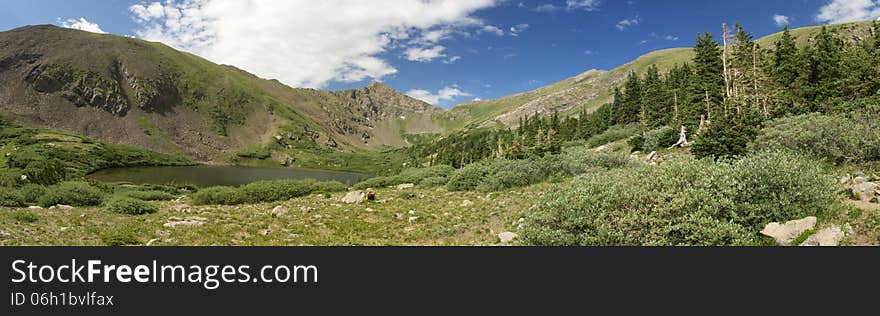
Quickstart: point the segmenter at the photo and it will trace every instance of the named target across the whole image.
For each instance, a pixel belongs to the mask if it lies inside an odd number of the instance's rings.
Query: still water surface
[[[108,169],[99,171],[88,176],[88,178],[104,182],[124,182],[138,184],[184,184],[202,187],[223,185],[228,186],[237,186],[264,180],[299,179],[313,179],[321,181],[338,181],[350,185],[367,177],[366,175],[354,173],[296,168],[268,168],[225,166],[186,166],[182,167],[143,167]]]

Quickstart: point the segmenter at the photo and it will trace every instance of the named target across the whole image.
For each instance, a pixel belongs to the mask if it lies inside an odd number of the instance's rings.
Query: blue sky
[[[0,6],[0,31],[30,24],[54,24],[156,40],[203,56],[216,62],[232,64],[266,78],[276,78],[290,85],[336,90],[359,87],[378,79],[397,89],[444,107],[475,99],[490,99],[529,90],[573,76],[589,69],[612,69],[650,51],[664,48],[692,46],[697,33],[703,31],[720,32],[721,22],[740,23],[758,37],[778,31],[785,20],[794,27],[863,19],[876,19],[880,14],[880,0],[655,1],[573,0],[503,1],[483,0],[421,2],[408,0],[365,1],[346,0],[308,1],[258,1],[178,0],[164,2],[118,0],[104,1],[74,0],[5,0]]]

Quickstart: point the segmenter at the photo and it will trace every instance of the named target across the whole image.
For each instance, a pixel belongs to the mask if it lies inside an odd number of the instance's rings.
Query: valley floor
[[[489,194],[477,192],[449,192],[444,188],[397,190],[393,188],[379,189],[376,201],[359,204],[345,204],[340,201],[345,193],[337,193],[328,198],[317,194],[280,203],[227,206],[188,206],[186,199],[162,203],[159,213],[134,217],[117,214],[103,208],[46,209],[29,211],[37,216],[35,221],[28,223],[16,219],[16,214],[23,211],[8,208],[0,209],[0,245],[26,245],[105,246],[109,235],[112,239],[134,237],[140,245],[161,246],[373,246],[397,245],[418,246],[476,246],[501,245],[498,235],[503,232],[516,232],[519,219],[525,217],[529,207],[552,185],[540,184],[534,186]],[[272,214],[276,206],[282,206],[285,211]]]
[[[498,240],[501,232],[517,232],[520,219],[526,217],[529,209],[553,184],[544,184],[488,194],[477,192],[450,192],[442,188],[397,190],[393,188],[378,189],[376,201],[359,204],[347,204],[340,201],[345,193],[336,193],[329,197],[317,194],[284,202],[233,206],[189,206],[185,197],[177,201],[161,202],[160,212],[136,217],[117,214],[102,208],[47,209],[26,211],[37,217],[31,222],[23,221],[17,216],[25,211],[8,208],[0,208],[0,245],[55,246],[106,246],[109,240],[132,238],[133,245],[166,246],[482,246],[507,245]],[[844,244],[861,246],[877,245],[880,233],[875,229],[880,223],[869,223],[880,219],[880,205],[848,201],[854,210],[831,218],[820,218],[820,227],[835,225],[848,228],[851,232]]]

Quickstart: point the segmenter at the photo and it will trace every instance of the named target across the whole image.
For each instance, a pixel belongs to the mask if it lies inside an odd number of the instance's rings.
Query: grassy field
[[[319,194],[277,203],[230,206],[189,206],[183,201],[156,202],[160,210],[154,214],[135,216],[118,214],[103,208],[75,208],[71,210],[29,210],[0,208],[0,245],[71,245],[104,246],[110,240],[127,240],[136,245],[169,246],[185,245],[212,246],[329,245],[341,246],[357,245],[380,246],[384,245],[467,246],[496,245],[500,243],[497,235],[504,231],[517,231],[518,220],[526,215],[528,207],[552,185],[541,184],[534,186],[489,194],[477,192],[449,192],[441,188],[418,188],[401,191],[391,188],[378,190],[377,201],[360,204],[345,204],[340,201],[344,193],[333,194],[329,197]],[[201,222],[200,226],[186,226],[166,227],[166,223],[187,220]],[[288,212],[284,215],[275,216],[270,213],[277,206],[284,206]]]

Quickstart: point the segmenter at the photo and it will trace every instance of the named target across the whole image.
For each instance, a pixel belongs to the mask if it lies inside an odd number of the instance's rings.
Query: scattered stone
[[[346,194],[341,200],[341,202],[349,204],[361,203],[365,201],[366,201],[366,195],[363,191],[357,190],[359,191],[353,191]]]
[[[283,206],[279,206],[281,205],[274,207],[270,214],[273,216],[278,217],[279,217],[283,216],[287,214],[287,209]]]
[[[6,238],[10,236],[10,234],[5,232],[0,231],[0,239],[2,239]]]
[[[864,201],[869,201],[873,199],[877,195],[876,192],[880,189],[880,185],[872,182],[862,182],[854,185],[850,187],[850,190],[853,195],[858,197]]]
[[[31,210],[41,210],[44,208],[40,206],[29,206],[28,209]]]
[[[604,144],[606,145],[602,145],[593,149],[594,152],[601,152],[607,150],[609,146],[607,145],[609,144]]]
[[[461,207],[469,207],[474,205],[474,202],[473,202],[469,200],[464,200],[461,205]]]
[[[191,206],[187,204],[178,204],[173,206],[174,210],[179,212],[183,212],[185,213],[190,211],[191,210]]]
[[[60,205],[56,205],[49,208],[49,210],[57,210],[66,211],[73,210],[74,208],[74,207],[69,205],[65,205],[59,204]]]
[[[853,179],[852,180],[853,183],[857,185],[860,184],[867,182],[867,178],[866,178],[862,176],[858,176]]]
[[[407,212],[411,215],[415,215],[416,212],[414,210],[410,210]]]
[[[413,223],[417,221],[421,217],[414,216],[413,217],[409,217],[408,220],[409,223]]]
[[[659,158],[659,156],[657,152],[656,151],[652,151],[646,158],[646,162],[649,163],[655,163]]]
[[[147,247],[153,246],[156,243],[160,241],[160,239],[153,239],[149,240],[146,244]]]
[[[783,224],[781,224],[774,222],[767,224],[761,234],[774,238],[779,245],[785,246],[789,246],[793,241],[804,233],[814,228],[817,222],[817,218],[812,216],[802,219],[789,221]]]
[[[203,226],[207,221],[207,219],[199,217],[189,217],[185,219],[175,217],[171,217],[168,222],[167,222],[162,226],[169,228],[175,228],[179,226],[190,227],[194,227]]]
[[[831,247],[835,247],[839,245],[841,241],[843,241],[845,234],[842,229],[838,226],[833,226],[828,228],[823,229],[808,238],[801,246],[810,246]]]
[[[263,236],[268,236],[270,234],[270,230],[268,229],[264,229],[259,231],[259,234]]]
[[[302,206],[300,207],[300,211],[301,211],[305,213],[310,213],[316,210],[316,209],[312,207]]]
[[[405,183],[407,184],[400,184],[397,186],[397,190],[402,190],[411,189],[415,187],[415,184],[409,183]]]
[[[518,237],[518,234],[511,232],[503,232],[498,235],[498,236],[502,244],[507,244],[513,241],[514,239]]]
[[[365,211],[368,212],[374,212],[375,210],[371,208],[366,208]]]
[[[842,184],[846,184],[850,182],[851,178],[851,176],[849,175],[844,175],[839,179],[839,183]]]

